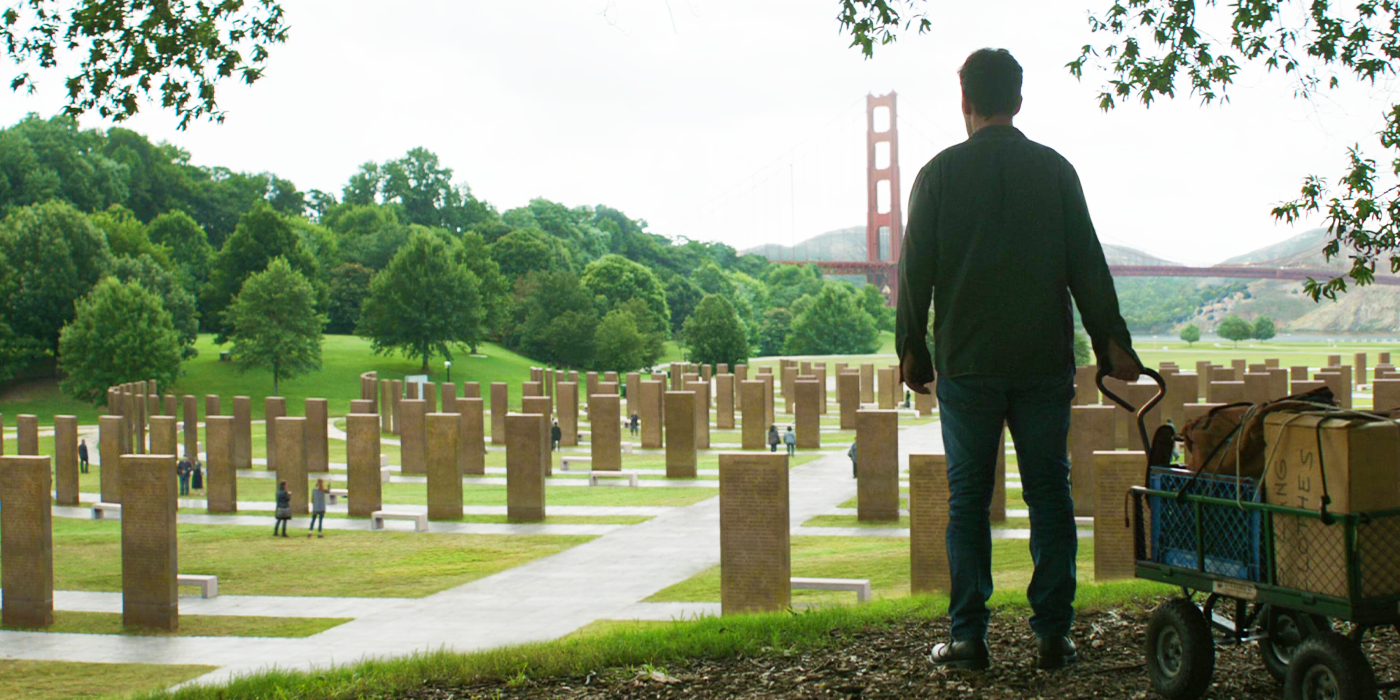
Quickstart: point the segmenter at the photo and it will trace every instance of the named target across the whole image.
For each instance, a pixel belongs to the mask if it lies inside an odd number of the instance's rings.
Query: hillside
[[[865,226],[855,226],[822,233],[790,246],[775,244],[764,244],[739,251],[739,255],[754,254],[762,256],[770,260],[859,261],[866,259]],[[1132,248],[1104,244],[1105,255],[1110,264],[1179,265],[1178,263],[1162,259]]]

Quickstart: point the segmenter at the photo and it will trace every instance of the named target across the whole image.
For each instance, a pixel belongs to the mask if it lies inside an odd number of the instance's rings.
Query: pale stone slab
[[[391,380],[390,402],[392,407],[391,416],[392,433],[396,435],[401,434],[401,403],[404,397],[403,380]]]
[[[788,460],[785,453],[727,453],[719,455],[721,582],[721,613],[727,615],[754,612],[787,610],[791,601],[791,583]]]
[[[542,452],[542,459],[545,466],[545,476],[552,476],[553,452],[551,441],[552,413],[551,399],[545,396],[522,397],[522,413],[541,415],[545,417],[545,421],[541,438]]]
[[[79,494],[80,466],[77,452],[78,438],[77,427],[77,417],[70,415],[55,415],[54,420],[54,481],[55,501],[57,505],[77,506],[79,502]]]
[[[462,398],[482,398],[479,382],[464,382],[462,388]]]
[[[592,397],[594,417],[590,442],[590,452],[592,459],[591,467],[593,471],[617,471],[621,469],[621,434],[620,397],[616,394],[600,394]]]
[[[946,544],[946,533],[949,522],[949,496],[946,457],[942,455],[909,455],[909,501],[911,593],[924,594],[949,591],[951,586]]]
[[[1115,407],[1090,405],[1071,406],[1071,420],[1068,441],[1068,450],[1071,467],[1071,489],[1074,505],[1074,515],[1084,517],[1093,516],[1097,500],[1096,495],[1094,468],[1094,453],[1100,451],[1113,451],[1115,442]],[[1194,391],[1194,377],[1190,378]]]
[[[237,474],[233,467],[233,437],[235,420],[232,416],[210,415],[205,419],[206,457],[204,463],[204,476],[208,513],[237,513]]]
[[[796,442],[798,448],[809,449],[821,449],[820,421],[821,417],[819,404],[821,396],[820,385],[817,381],[798,380],[795,384],[796,414],[795,418]]]
[[[441,413],[459,413],[456,406],[457,394],[457,387],[455,383],[445,383],[440,384],[441,394]]]
[[[16,418],[17,433],[16,448],[16,454],[26,456],[38,456],[38,419],[36,415],[28,414],[18,414]]]
[[[638,415],[639,407],[637,401],[640,395],[640,389],[641,375],[637,372],[630,372],[625,375],[626,413],[627,416]]]
[[[683,390],[694,393],[695,403],[694,411],[695,429],[695,444],[697,449],[709,449],[710,445],[709,383],[703,381],[687,382]]]
[[[183,422],[184,456],[192,462],[198,459],[199,449],[199,435],[198,431],[199,415],[199,402],[197,397],[192,395],[184,395],[182,400],[183,406],[182,418]]]
[[[150,446],[153,454],[178,454],[178,444],[176,418],[172,416],[153,416],[149,419],[151,424],[150,439]]]
[[[784,402],[784,412],[790,415],[795,413],[795,400],[794,387],[798,374],[798,368],[794,366],[789,365],[782,368],[781,379],[781,389]]]
[[[894,411],[864,410],[857,413],[856,443],[858,452],[857,463],[857,515],[859,521],[897,521],[899,517],[898,413]]]
[[[1373,392],[1373,410],[1377,412],[1386,412],[1400,409],[1400,379],[1377,379],[1372,382]]]
[[[877,392],[879,409],[884,410],[891,410],[896,408],[897,400],[897,389],[894,385],[896,375],[894,369],[886,367],[877,370],[878,385]]]
[[[556,386],[556,394],[558,418],[561,431],[561,447],[577,446],[579,442],[578,384],[570,382],[558,382]]]
[[[379,416],[371,414],[349,414],[347,418],[347,463],[349,499],[348,512],[351,517],[367,518],[382,507],[382,483],[380,465],[382,423]]]
[[[326,473],[330,471],[329,460],[328,421],[328,403],[326,399],[318,398],[306,398],[305,403],[307,467],[309,473]]]
[[[1074,380],[1075,388],[1074,405],[1091,405],[1101,403],[1096,383],[1097,366],[1090,365],[1076,367]]]
[[[425,402],[426,413],[437,413],[437,385],[432,382],[426,382],[422,384],[421,397]]]
[[[860,402],[863,404],[873,404],[876,400],[875,375],[875,366],[872,364],[862,364],[859,369],[860,385]]]
[[[1096,504],[1094,535],[1094,564],[1096,581],[1135,578],[1135,561],[1129,490],[1134,486],[1144,485],[1146,466],[1146,453],[1139,451],[1095,452],[1094,472],[1098,490]]]
[[[121,452],[123,427],[121,417],[116,415],[99,415],[99,442],[100,468],[99,472],[101,501],[111,503],[121,503],[121,489],[119,456]]]
[[[543,521],[545,517],[545,466],[542,461],[540,440],[545,424],[545,416],[533,414],[508,414],[506,418],[505,432],[507,443],[506,451],[507,471],[507,518],[513,521]]]
[[[392,393],[392,388],[393,384],[391,380],[379,380],[380,398],[379,404],[380,408],[381,424],[381,431],[393,433],[393,423],[394,403]]]
[[[663,399],[664,383],[660,381],[641,381],[640,386],[640,416],[641,446],[645,449],[660,449],[663,445],[663,418],[664,404]]]
[[[741,419],[742,427],[741,442],[743,450],[762,450],[765,446],[766,431],[768,425],[764,413],[766,385],[763,381],[740,381],[740,394],[743,398]]]
[[[51,482],[49,457],[28,455],[0,456],[0,501],[5,505],[0,511],[0,587],[4,593],[0,619],[6,627],[47,627],[53,623],[53,593],[54,587],[52,529],[52,514],[49,497]]]
[[[766,425],[776,425],[775,403],[776,399],[776,379],[772,373],[761,373],[760,378],[765,382],[765,395],[764,393],[766,416]]]
[[[401,458],[401,470],[403,474],[421,475],[426,473],[426,402],[421,399],[410,399],[406,398],[400,401],[399,411],[401,432],[400,450]]]
[[[1245,402],[1245,386],[1243,381],[1211,381],[1207,395],[1208,403],[1225,404]],[[1221,371],[1217,371],[1213,374],[1219,375]]]
[[[179,608],[177,587],[178,565],[176,528],[177,482],[173,477],[176,457],[171,455],[124,455],[120,457],[122,486],[121,553],[123,608],[124,626],[166,631],[178,630]]]
[[[666,432],[665,441],[667,478],[692,478],[696,476],[697,463],[696,444],[696,416],[697,398],[695,392],[687,391],[672,391],[665,394],[665,418]]]
[[[220,397],[215,394],[209,394],[204,396],[204,408],[206,417],[220,415],[222,414]]]
[[[275,420],[274,429],[278,438],[277,448],[278,458],[277,476],[279,481],[285,481],[291,498],[290,503],[291,512],[295,515],[306,515],[309,511],[309,494],[305,445],[306,421],[305,417],[280,417]]]
[[[251,444],[252,440],[251,401],[250,397],[244,396],[234,396],[233,401],[233,423],[232,465],[235,470],[252,468],[252,455]]]
[[[860,373],[849,371],[837,373],[837,396],[839,408],[840,422],[839,426],[843,430],[853,430],[856,426],[856,416],[860,408]]]
[[[736,413],[742,412],[743,406],[741,387],[742,383],[749,380],[748,367],[746,364],[739,364],[734,367],[733,373],[735,376],[735,407]]]
[[[1162,403],[1162,412],[1165,418],[1171,421],[1178,431],[1184,422],[1184,407],[1188,404],[1193,404],[1199,402],[1198,387],[1198,378],[1195,374],[1183,373],[1174,373],[1168,376],[1164,375],[1167,390]],[[1106,447],[1098,449],[1109,449]]]
[[[734,375],[725,373],[716,375],[716,428],[720,430],[731,430],[735,428],[735,392]]]
[[[492,432],[491,437],[492,444],[505,444],[506,417],[509,412],[509,393],[508,384],[501,382],[493,382],[490,387],[491,399]]]
[[[285,398],[270,396],[265,398],[265,440],[266,466],[269,471],[277,471],[277,461],[278,455],[276,439],[277,435],[274,427],[277,419],[286,416]]]
[[[479,398],[462,398],[457,401],[460,416],[459,445],[460,450],[459,461],[461,473],[469,475],[485,475],[485,465],[486,447],[484,433],[484,401]]]
[[[463,494],[461,474],[459,467],[459,428],[460,418],[458,414],[430,413],[426,415],[427,447],[427,487],[428,517],[432,520],[461,520],[463,513]]]

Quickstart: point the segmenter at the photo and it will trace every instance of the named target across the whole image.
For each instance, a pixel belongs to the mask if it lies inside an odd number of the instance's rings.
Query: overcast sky
[[[291,30],[287,43],[273,48],[266,77],[250,88],[228,82],[219,91],[228,121],[177,131],[172,116],[149,104],[129,127],[188,149],[196,163],[278,173],[304,189],[338,191],[362,162],[395,159],[417,145],[433,150],[481,198],[503,211],[542,196],[571,206],[606,204],[649,222],[651,232],[725,242],[740,248],[764,242],[786,243],[865,222],[865,95],[898,91],[903,198],[921,166],[939,150],[965,139],[956,70],[969,52],[984,46],[1007,47],[1025,67],[1024,108],[1016,123],[1026,134],[1068,156],[1080,172],[1100,238],[1188,263],[1209,263],[1287,238],[1298,231],[1272,221],[1270,207],[1297,192],[1304,174],[1339,174],[1347,146],[1358,141],[1380,159],[1373,136],[1394,96],[1392,84],[1335,91],[1314,102],[1295,100],[1291,80],[1250,70],[1233,86],[1230,105],[1204,107],[1188,95],[1144,109],[1134,103],[1104,114],[1096,107],[1102,72],[1076,82],[1063,67],[1090,38],[1086,12],[1102,10],[1108,0],[981,0],[975,3],[930,2],[931,34],[907,34],[866,61],[838,31],[835,1],[779,0],[318,1],[283,0]],[[0,120],[9,125],[31,111],[51,116],[61,105],[62,74],[41,73],[39,95],[7,94],[0,106]],[[1214,39],[1228,41],[1223,23]],[[94,117],[84,126],[109,126]]]

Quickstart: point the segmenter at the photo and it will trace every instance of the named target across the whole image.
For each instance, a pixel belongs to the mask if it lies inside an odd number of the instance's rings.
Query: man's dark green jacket
[[[1108,367],[1108,342],[1114,340],[1131,353],[1131,339],[1120,313],[1112,278],[1091,221],[1079,179],[1071,164],[1054,150],[1029,140],[1013,126],[992,125],[978,129],[969,140],[942,151],[920,171],[910,196],[910,213],[900,258],[897,345],[900,358],[911,352],[916,368],[928,369],[930,360],[925,342],[931,295],[933,300],[935,349],[934,367],[943,376],[985,375],[1018,378],[1062,375],[1074,371],[1072,294],[1101,366]]]

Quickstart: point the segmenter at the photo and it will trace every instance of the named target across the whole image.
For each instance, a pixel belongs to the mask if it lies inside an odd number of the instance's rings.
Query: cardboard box
[[[1358,513],[1400,508],[1400,425],[1393,421],[1370,422],[1277,412],[1265,418],[1266,469],[1264,502],[1309,510],[1320,509],[1324,492],[1330,497],[1329,512],[1337,514]],[[1347,563],[1349,554],[1358,558],[1360,596],[1367,598],[1400,593],[1400,561],[1393,555],[1400,546],[1400,517],[1381,518],[1359,528],[1355,553],[1346,552],[1344,526],[1340,523],[1326,524],[1314,519],[1279,515],[1274,517],[1275,568],[1280,586],[1348,599]]]

